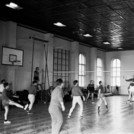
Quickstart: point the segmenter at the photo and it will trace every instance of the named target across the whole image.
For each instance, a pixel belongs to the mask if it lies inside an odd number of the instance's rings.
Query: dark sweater
[[[83,96],[83,94],[79,86],[74,86],[72,89],[72,96]]]
[[[32,85],[30,89],[29,90],[29,94],[37,95],[36,94],[37,90],[37,86]]]
[[[8,101],[9,99],[9,97],[7,95],[7,90],[5,88],[2,93],[2,100],[4,100]]]

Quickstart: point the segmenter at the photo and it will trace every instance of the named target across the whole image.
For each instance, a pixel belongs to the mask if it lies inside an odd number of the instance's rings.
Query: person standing
[[[91,100],[93,104],[94,102],[94,81],[92,80],[90,80],[90,83],[87,88],[88,92],[87,99],[87,101],[91,93]]]
[[[33,81],[37,81],[39,83],[40,80],[39,75],[39,67],[36,67],[34,73],[34,77]]]
[[[52,91],[50,103],[48,110],[50,114],[51,118],[52,128],[52,134],[59,134],[60,132],[61,127],[63,123],[63,118],[62,111],[65,111],[65,108],[63,100],[63,89],[62,89],[64,85],[63,82],[63,80],[61,79],[57,79],[56,84],[57,82],[57,84],[56,88]]]
[[[79,104],[80,108],[80,116],[82,119],[83,115],[83,104],[82,97],[85,102],[85,98],[79,86],[78,85],[78,80],[74,80],[73,82],[74,86],[72,89],[72,94],[73,98],[72,102],[72,106],[69,112],[68,117],[69,119],[77,103]]]
[[[7,96],[7,92],[9,88],[9,84],[7,83],[8,82],[4,83],[4,89],[2,93],[2,104],[5,110],[4,117],[4,124],[9,124],[12,122],[8,120],[7,119],[9,111],[9,105],[14,105],[15,106],[23,109],[26,110],[26,106],[23,106],[9,99],[8,94]]]
[[[108,110],[108,106],[104,93],[104,91],[105,93],[104,88],[102,84],[102,81],[99,81],[98,94],[98,100],[99,98],[98,103],[98,112],[100,112],[100,107],[102,103],[103,101],[105,105],[107,110]]]

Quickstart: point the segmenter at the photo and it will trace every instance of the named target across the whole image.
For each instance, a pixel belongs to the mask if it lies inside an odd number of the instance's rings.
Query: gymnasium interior
[[[20,103],[25,103],[27,100],[28,90],[30,87],[33,80],[35,68],[39,66],[39,83],[41,88],[36,97],[35,103],[32,110],[33,114],[29,115],[24,111],[13,106],[10,107],[9,116],[8,118],[13,122],[8,125],[3,124],[4,116],[4,110],[0,99],[0,134],[51,134],[51,119],[48,110],[51,97],[51,89],[55,88],[57,79],[60,78],[64,80],[64,95],[65,111],[63,112],[64,122],[60,134],[133,134],[134,130],[133,124],[134,122],[134,110],[133,97],[131,105],[127,103],[129,94],[128,93],[128,89],[130,82],[134,80],[134,8],[134,0],[11,0],[5,0],[0,2],[0,80],[5,79],[10,85],[10,94],[14,100]],[[94,103],[91,102],[91,97],[87,100],[83,102],[84,108],[82,120],[78,118],[79,112],[79,106],[76,107],[70,119],[66,118],[72,104],[71,91],[74,80],[78,80],[82,91],[85,97],[87,96],[87,87],[91,80],[93,80],[95,88]],[[97,92],[99,80],[103,82],[104,90],[109,109],[107,112],[103,103],[99,114],[97,110],[97,101],[98,103]]]

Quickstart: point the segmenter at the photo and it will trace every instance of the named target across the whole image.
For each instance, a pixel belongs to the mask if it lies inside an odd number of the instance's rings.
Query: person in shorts
[[[8,82],[4,83],[4,89],[2,93],[2,104],[4,108],[5,112],[4,113],[4,124],[9,124],[12,122],[7,119],[9,111],[9,105],[13,105],[17,107],[21,108],[25,110],[25,106],[23,106],[9,99],[8,94],[7,93],[9,88],[9,84],[7,83]]]

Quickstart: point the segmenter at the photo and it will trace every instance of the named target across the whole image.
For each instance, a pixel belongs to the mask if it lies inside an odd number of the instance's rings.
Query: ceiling
[[[4,20],[11,20],[16,22],[20,24],[26,25],[37,29],[45,31],[71,39],[75,41],[78,41],[84,44],[102,49],[106,51],[113,51],[130,50],[134,50],[134,0],[11,0],[23,8],[24,9],[18,10],[11,9],[5,6],[5,4],[10,2],[12,2],[8,0],[4,0],[0,2],[0,18]],[[66,27],[57,27],[52,24],[56,22],[60,22],[66,25]],[[84,37],[83,34],[89,34],[93,37]]]

